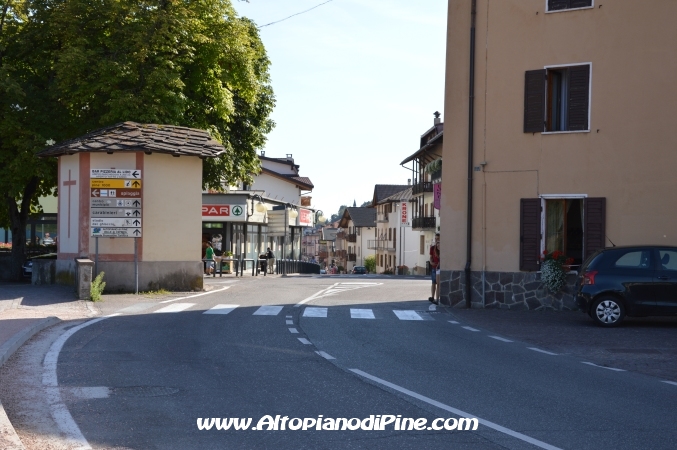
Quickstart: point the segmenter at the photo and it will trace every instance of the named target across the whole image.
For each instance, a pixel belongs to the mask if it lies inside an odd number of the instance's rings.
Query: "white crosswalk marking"
[[[203,313],[204,314],[221,314],[223,315],[228,314],[240,306],[238,305],[233,305],[219,304],[208,310]]]
[[[322,290],[303,300],[295,305],[297,307],[301,306],[309,301],[336,295],[347,291],[352,290],[363,288],[378,286],[384,283],[357,283],[339,282],[327,288]]]
[[[394,314],[401,320],[424,320],[416,311],[410,310],[393,310]]]
[[[195,305],[194,303],[176,303],[171,305],[170,305],[155,311],[153,312],[156,313],[174,313],[183,311]]]
[[[283,308],[282,306],[273,306],[267,305],[265,306],[261,306],[258,310],[253,313],[253,315],[265,315],[274,316],[280,313]]]
[[[303,316],[306,317],[313,317],[326,318],[327,316],[327,308],[315,307],[307,307],[304,311]]]
[[[374,312],[370,309],[358,309],[350,308],[351,318],[356,319],[375,319]]]

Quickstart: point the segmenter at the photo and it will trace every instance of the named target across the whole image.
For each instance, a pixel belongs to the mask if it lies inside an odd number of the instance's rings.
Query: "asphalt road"
[[[68,413],[59,417],[64,424],[69,415],[76,425],[69,430],[95,448],[164,449],[209,448],[484,448],[669,449],[677,440],[677,386],[646,375],[590,365],[572,356],[557,354],[466,325],[444,310],[430,310],[428,281],[345,277],[287,278],[260,277],[238,281],[211,279],[216,291],[201,296],[128,304],[104,303],[105,314],[118,314],[78,328],[63,331],[72,335],[63,343],[54,366],[60,390],[78,395],[60,395]],[[395,430],[392,424],[382,431],[251,430],[265,415],[295,418],[366,418],[377,414],[426,419],[428,427],[435,418],[477,417],[480,422],[477,431]],[[198,430],[197,418],[253,418],[249,430]]]

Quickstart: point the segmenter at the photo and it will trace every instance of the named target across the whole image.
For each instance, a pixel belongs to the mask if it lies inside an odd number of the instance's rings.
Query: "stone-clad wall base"
[[[550,293],[540,279],[540,274],[533,272],[484,272],[484,299],[483,297],[482,272],[471,272],[472,288],[472,308],[495,308],[521,310],[578,310],[574,297],[576,276],[572,274],[567,276],[567,283],[560,292],[554,294]],[[461,271],[446,271],[442,270],[440,278],[441,288],[441,303],[453,307],[466,307],[466,300],[465,273]]]

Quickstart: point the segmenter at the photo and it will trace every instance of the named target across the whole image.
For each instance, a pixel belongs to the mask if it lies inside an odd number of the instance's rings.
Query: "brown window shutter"
[[[545,100],[545,87],[546,69],[527,71],[525,74],[525,90],[524,113],[524,133],[543,132],[544,128]]]
[[[592,0],[570,0],[570,8],[576,8],[591,7],[592,5]]]
[[[574,66],[569,68],[569,83],[568,106],[568,131],[575,131],[588,130],[590,73],[590,65],[583,65],[581,66]]]
[[[535,199],[521,199],[520,210],[520,271],[538,271],[540,267],[541,213],[541,200],[537,198]]]
[[[586,198],[584,202],[584,214],[585,218],[584,239],[584,249],[586,258],[596,251],[605,247],[606,202],[606,198]]]
[[[571,0],[548,0],[548,10],[550,11],[567,9],[571,7],[569,4]]]

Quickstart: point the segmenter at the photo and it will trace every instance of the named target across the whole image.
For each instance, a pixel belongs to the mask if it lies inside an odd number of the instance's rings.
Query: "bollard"
[[[76,258],[76,291],[79,300],[89,300],[91,297],[91,286],[93,279],[94,262],[89,259],[80,259]]]

